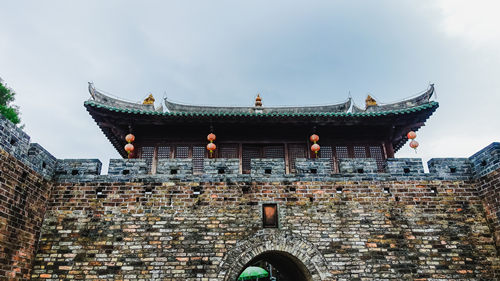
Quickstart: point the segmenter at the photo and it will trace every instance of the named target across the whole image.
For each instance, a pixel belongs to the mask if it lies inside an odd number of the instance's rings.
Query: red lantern
[[[317,143],[315,142],[319,141],[319,136],[315,134],[314,134],[310,136],[310,141],[314,143]]]
[[[133,150],[134,152],[134,146],[132,144],[128,143],[129,144],[126,144],[124,148],[127,153],[130,154]]]
[[[416,149],[419,145],[419,144],[416,140],[412,140],[409,145],[410,145],[411,148]]]
[[[409,133],[408,131],[407,137],[408,139],[412,139],[412,140],[416,138],[416,133],[414,131],[410,131]]]
[[[129,143],[133,142],[135,140],[135,136],[132,134],[127,134],[125,138],[125,140]]]
[[[215,141],[216,139],[216,135],[212,133],[211,133],[207,136],[207,140],[211,142]]]
[[[315,152],[316,153],[320,150],[320,146],[317,144],[313,144],[311,147],[311,151]]]
[[[416,140],[412,140],[409,145],[409,146],[415,150],[415,153],[417,153],[417,148],[419,145],[419,144]]]
[[[216,148],[216,145],[213,143],[209,143],[209,145],[208,143],[206,147],[212,154],[212,150],[213,152]]]

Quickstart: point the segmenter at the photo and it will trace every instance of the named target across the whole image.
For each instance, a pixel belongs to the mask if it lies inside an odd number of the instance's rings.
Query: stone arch
[[[219,267],[218,280],[225,281],[234,281],[249,263],[259,257],[272,254],[276,254],[288,259],[293,262],[305,272],[308,276],[307,280],[319,281],[320,280],[329,280],[331,275],[328,269],[327,262],[317,248],[312,244],[298,235],[290,232],[273,229],[263,229],[251,236],[238,242],[223,258]]]

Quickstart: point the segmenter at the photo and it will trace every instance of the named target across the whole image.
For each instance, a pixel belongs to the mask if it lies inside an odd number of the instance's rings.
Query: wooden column
[[[392,145],[392,142],[390,141],[386,141],[384,145],[384,146],[386,153],[387,158],[394,158],[394,149]]]

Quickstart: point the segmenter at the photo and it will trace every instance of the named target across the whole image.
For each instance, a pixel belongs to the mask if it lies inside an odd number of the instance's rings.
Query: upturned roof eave
[[[151,110],[145,110],[115,107],[97,102],[92,100],[84,101],[84,106],[114,112],[135,115],[144,115],[159,116],[167,118],[174,117],[194,118],[205,117],[242,117],[267,118],[286,117],[291,118],[324,117],[344,117],[342,118],[373,117],[407,114],[424,110],[438,107],[438,102],[433,101],[413,107],[407,108],[384,111],[364,112],[304,112],[282,113],[275,112],[273,113],[261,113],[225,112],[214,112],[210,111],[198,112],[163,112]]]

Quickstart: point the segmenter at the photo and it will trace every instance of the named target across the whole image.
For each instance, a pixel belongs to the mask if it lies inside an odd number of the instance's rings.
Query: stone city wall
[[[40,245],[32,275],[33,280],[111,280],[115,279],[142,280],[225,280],[235,280],[235,275],[242,271],[241,242],[253,248],[272,250],[282,249],[297,255],[318,280],[388,279],[403,280],[494,280],[498,267],[498,257],[492,232],[488,226],[482,202],[470,181],[395,181],[383,182],[361,181],[317,182],[226,182],[206,183],[192,182],[62,183],[56,184],[43,227]],[[279,212],[279,229],[266,229],[262,227],[262,203],[277,203]],[[269,245],[254,237],[291,237]]]
[[[35,172],[28,166],[3,150],[0,149],[0,280],[29,280],[31,273],[31,269],[38,243],[42,224],[51,188],[51,183],[45,179],[40,174]]]
[[[385,173],[378,173],[374,159],[348,159],[340,161],[340,173],[331,173],[331,163],[325,159],[297,159],[295,174],[286,174],[283,159],[253,159],[251,174],[239,174],[239,159],[205,159],[203,174],[193,174],[193,162],[187,159],[165,159],[157,162],[157,175],[149,175],[145,160],[111,159],[107,175],[101,175],[101,162],[96,159],[56,159],[40,146],[29,142],[29,136],[11,123],[0,117],[0,279],[15,280],[211,280],[235,280],[247,263],[260,254],[271,252],[282,252],[297,258],[311,275],[312,280],[493,280],[499,279],[499,227],[500,143],[494,143],[469,158],[441,158],[428,161],[430,173],[424,173],[421,159],[387,159]],[[278,228],[263,228],[262,204],[277,204],[279,217]]]

